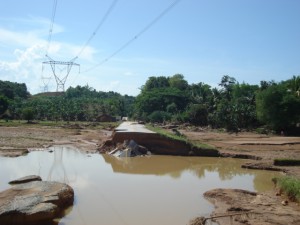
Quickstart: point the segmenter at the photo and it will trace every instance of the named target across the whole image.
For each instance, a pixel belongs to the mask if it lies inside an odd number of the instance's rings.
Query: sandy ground
[[[242,156],[249,156],[248,164],[257,166],[257,168],[278,168],[273,166],[274,158],[300,158],[300,137],[293,137],[271,136],[248,133],[229,134],[227,133],[207,131],[196,132],[185,130],[180,130],[180,132],[187,136],[189,140],[208,144],[214,146],[223,154],[229,157]],[[70,144],[75,146],[84,151],[91,152],[96,152],[101,144],[110,137],[112,131],[108,129],[84,128],[78,126],[62,127],[51,127],[31,126],[10,127],[0,126],[0,155],[5,156],[17,156],[26,153],[28,149],[41,148],[45,148],[51,145],[64,144]],[[240,191],[219,189],[217,192],[209,192],[206,197],[214,204],[216,208],[212,215],[234,214],[253,209],[257,212],[266,212],[263,214],[259,214],[259,221],[256,216],[245,219],[236,219],[232,220],[224,219],[218,221],[220,225],[251,224],[300,224],[300,209],[299,204],[293,203],[289,203],[287,207],[281,202],[288,199],[284,196],[276,196],[277,189],[266,193],[258,193],[254,196],[244,193]],[[292,167],[280,167],[279,169],[285,171],[287,174],[300,177],[300,166],[294,166]],[[284,220],[288,215],[289,220],[285,222]],[[262,195],[264,200],[259,201]]]
[[[95,152],[98,150],[98,146],[111,135],[112,131],[103,129],[99,130],[100,129],[83,128],[78,126],[62,127],[22,127],[24,126],[16,127],[6,127],[0,126],[0,155],[5,156],[17,156],[23,154],[25,154],[27,150],[33,150],[37,148],[44,148],[48,147],[52,145],[71,144],[84,151],[91,152]]]

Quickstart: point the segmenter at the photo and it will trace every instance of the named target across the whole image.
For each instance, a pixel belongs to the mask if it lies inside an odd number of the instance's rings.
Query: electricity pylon
[[[48,92],[49,84],[49,83],[51,79],[51,77],[46,77],[42,76],[41,78],[43,83],[42,92]]]
[[[79,68],[79,73],[80,71],[80,64],[75,63],[72,61],[66,62],[60,61],[56,61],[51,58],[47,55],[45,56],[50,60],[48,61],[43,62],[43,64],[50,64],[51,68],[57,84],[57,92],[61,91],[63,92],[65,91],[65,87],[64,87],[68,76],[72,68],[72,66],[78,66]],[[63,74],[58,74],[56,69],[57,65],[62,65],[66,67],[66,73],[62,75]],[[61,72],[65,69],[63,69],[59,72]]]

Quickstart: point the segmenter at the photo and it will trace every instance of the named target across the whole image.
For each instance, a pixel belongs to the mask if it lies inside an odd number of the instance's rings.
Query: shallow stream
[[[14,158],[0,157],[0,192],[10,187],[8,181],[28,175],[40,175],[43,180],[60,181],[68,184],[74,188],[75,196],[74,206],[68,209],[65,217],[58,221],[58,225],[89,225],[93,224],[114,225],[118,224],[123,225],[151,225],[155,224],[176,225],[185,225],[196,216],[208,216],[213,209],[212,205],[203,198],[203,193],[213,188],[237,188],[260,192],[273,189],[271,178],[279,174],[275,172],[241,169],[242,160],[227,158],[190,157],[158,156],[127,158],[117,158],[108,155],[92,154],[86,154],[70,146],[56,146],[49,149],[54,151],[34,151],[25,156]]]

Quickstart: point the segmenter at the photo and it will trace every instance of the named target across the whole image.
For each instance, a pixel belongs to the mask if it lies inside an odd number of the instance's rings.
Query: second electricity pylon
[[[42,76],[41,78],[43,83],[42,90],[43,94],[44,93],[48,92],[48,86],[51,79],[51,77],[46,77]]]
[[[50,64],[51,68],[57,84],[57,92],[61,91],[64,92],[65,90],[64,86],[68,76],[72,68],[72,66],[78,66],[80,72],[80,64],[75,63],[72,61],[66,62],[60,61],[56,61],[51,58],[47,55],[45,56],[50,60],[48,61],[43,62],[43,64]],[[56,68],[57,65],[61,65],[66,66],[67,69],[65,74],[63,75],[57,73]]]

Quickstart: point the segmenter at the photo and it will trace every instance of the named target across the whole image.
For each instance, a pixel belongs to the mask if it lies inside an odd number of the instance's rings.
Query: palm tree
[[[296,76],[294,75],[292,79],[289,80],[288,86],[290,91],[296,94],[296,96],[300,97],[300,76]]]

